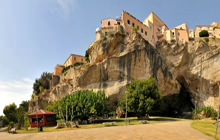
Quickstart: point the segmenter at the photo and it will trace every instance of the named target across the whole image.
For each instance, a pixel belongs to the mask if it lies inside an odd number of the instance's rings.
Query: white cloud
[[[57,0],[57,2],[60,8],[62,9],[63,13],[67,15],[76,8],[76,0]]]
[[[28,78],[24,78],[24,79],[17,81],[18,80],[8,81],[0,81],[0,115],[3,115],[3,109],[5,106],[14,102],[17,106],[24,100],[29,100],[31,97],[32,92],[32,88],[34,81]]]

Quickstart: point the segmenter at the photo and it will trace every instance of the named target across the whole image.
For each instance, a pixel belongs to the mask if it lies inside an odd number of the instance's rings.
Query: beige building
[[[204,30],[208,31],[209,35],[209,37],[213,37],[214,36],[214,32],[213,28],[214,30],[213,26],[209,25],[197,25],[195,28],[195,38],[198,38],[199,37],[199,33],[203,30]]]
[[[143,23],[150,28],[150,30],[152,34],[152,40],[155,44],[157,41],[164,40],[166,39],[166,34],[165,34],[168,29],[167,25],[153,12],[151,12],[146,19],[145,19]]]
[[[193,29],[189,29],[189,38],[195,38]]]
[[[96,29],[96,40],[98,40],[116,31],[126,32],[128,33],[132,32],[133,29],[136,28],[138,33],[146,40],[153,45],[155,45],[157,41],[163,40],[167,40],[175,39],[179,40],[183,42],[188,42],[189,40],[189,34],[187,25],[185,23],[178,26],[170,30],[168,28],[166,24],[153,12],[151,12],[147,18],[142,22],[127,12],[123,10],[121,14],[120,20],[119,18],[114,19],[110,18],[109,18],[102,20],[101,23],[102,27]]]
[[[54,71],[53,74],[56,75],[60,75],[61,74],[64,67],[64,65],[61,65],[57,64],[55,68],[54,67]]]
[[[72,65],[76,62],[81,62],[86,63],[84,56],[77,55],[75,54],[71,54],[68,58],[64,63],[65,68],[66,67]]]
[[[55,68],[54,69],[54,70],[53,74],[56,75],[60,75],[61,74],[64,67],[67,67],[74,64],[76,62],[81,62],[86,63],[84,56],[77,55],[75,54],[71,54],[64,63],[63,65],[57,64]]]
[[[186,23],[184,23],[171,29],[166,31],[166,40],[168,41],[175,40],[182,43],[189,42],[189,31],[187,26]]]

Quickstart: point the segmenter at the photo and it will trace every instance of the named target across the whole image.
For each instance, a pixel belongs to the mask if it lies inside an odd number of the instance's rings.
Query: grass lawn
[[[216,127],[215,122],[217,121],[209,119],[204,119],[206,120],[197,120],[195,121],[191,124],[192,128],[196,129],[205,134],[214,138],[215,138],[215,133]],[[217,140],[220,140],[220,127],[219,125],[217,136]]]
[[[59,131],[70,130],[85,129],[89,128],[106,127],[118,126],[122,126],[126,125],[125,122],[125,118],[121,118],[119,119],[109,119],[95,120],[93,124],[81,125],[78,126],[81,128],[69,128],[55,129],[55,127],[43,127],[43,132],[48,132]],[[184,119],[177,118],[165,117],[153,116],[146,122],[149,124],[162,123],[176,121],[183,121],[187,119]],[[137,117],[129,117],[128,120],[130,120],[130,124],[128,125],[132,125],[143,124],[142,120],[138,120]],[[34,128],[30,130],[26,130],[22,128],[21,130],[17,130],[17,133],[36,133],[39,131],[35,128]],[[109,123],[112,122],[113,122],[113,125]],[[107,124],[102,124],[105,123]]]

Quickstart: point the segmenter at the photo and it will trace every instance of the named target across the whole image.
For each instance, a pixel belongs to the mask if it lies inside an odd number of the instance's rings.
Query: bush
[[[104,41],[107,39],[105,35],[102,39]]]
[[[215,119],[217,118],[217,112],[210,106],[206,106],[208,107],[204,107],[198,108],[194,110],[193,109],[192,119],[200,119],[212,117],[210,118]]]
[[[86,50],[85,55],[85,59],[88,63],[90,61],[89,58],[89,52],[90,51]]]
[[[171,43],[175,43],[177,41],[175,39],[171,39]]]
[[[201,30],[203,31],[199,32],[199,36],[202,37],[209,37],[209,34],[207,30]]]
[[[205,42],[208,43],[209,42],[209,38],[205,38]]]
[[[136,32],[138,31],[138,27],[135,25],[136,26],[132,27],[132,29],[135,33]]]

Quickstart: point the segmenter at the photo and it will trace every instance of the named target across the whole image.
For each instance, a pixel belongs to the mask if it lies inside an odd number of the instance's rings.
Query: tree
[[[49,89],[50,87],[50,81],[52,78],[52,73],[44,72],[40,75],[42,76],[38,79],[35,79],[35,81],[33,85],[33,88],[35,95],[39,95],[44,89]]]
[[[20,107],[16,109],[15,115],[18,123],[18,129],[22,128],[21,127],[22,124],[23,126],[24,122],[24,117],[25,111],[23,107],[21,105]]]
[[[146,80],[141,80],[133,81],[128,85],[126,89],[128,93],[127,97],[128,105],[128,112],[132,112],[136,114],[138,116],[143,116],[151,111],[153,107],[158,106],[156,105],[160,104],[161,98],[161,94],[159,91],[154,78],[150,78]],[[124,95],[120,102],[120,106],[121,106],[124,111],[125,109],[126,99],[126,95]]]
[[[9,124],[9,122],[6,116],[0,116],[0,122],[1,120],[3,124],[2,125],[3,127]]]
[[[85,59],[88,63],[90,61],[89,58],[89,52],[90,51],[86,50],[85,55]]]
[[[29,108],[29,101],[22,101],[22,102],[19,106],[19,107],[23,107],[24,111],[27,112],[28,112]]]
[[[16,112],[17,106],[16,107],[15,103],[11,103],[13,104],[10,104],[4,107],[3,112],[7,118],[9,122],[17,122],[16,116]]]
[[[207,30],[201,30],[203,31],[199,32],[199,36],[202,37],[209,37],[209,34]]]
[[[105,110],[105,100],[106,100],[104,91],[100,91],[96,93],[92,91],[78,91],[70,95],[68,95],[64,97],[60,100],[58,108],[60,108],[62,118],[63,117],[65,117],[65,120],[75,120],[79,119],[82,120],[86,120],[90,117],[102,116],[104,114]],[[54,108],[52,107],[50,106],[50,108]]]

